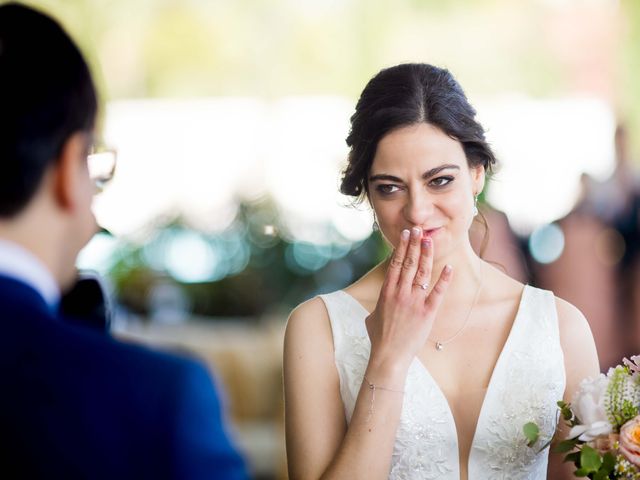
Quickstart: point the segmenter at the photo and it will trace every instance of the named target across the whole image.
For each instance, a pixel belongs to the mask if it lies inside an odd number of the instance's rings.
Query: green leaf
[[[574,418],[574,415],[571,409],[571,405],[566,403],[563,401],[558,401],[557,404],[565,421],[569,422],[570,421]]]
[[[581,467],[589,473],[597,472],[602,464],[602,459],[597,451],[588,445],[584,445],[581,450],[580,461]]]
[[[577,438],[575,439],[570,439],[562,441],[552,447],[552,452],[555,453],[565,453],[570,451],[574,449],[578,441]]]
[[[543,446],[539,448],[538,453],[542,452],[543,451],[548,447],[550,446],[553,439],[549,439]]]
[[[574,463],[577,467],[579,466],[580,456],[580,452],[576,451],[565,456],[564,461],[565,462],[570,462]]]
[[[613,472],[614,469],[616,465],[616,459],[615,457],[612,453],[608,452],[604,454],[603,459],[602,465],[600,470],[606,472],[607,474]]]
[[[601,469],[594,475],[593,479],[596,480],[605,480],[609,478],[609,473],[606,471]]]
[[[580,468],[574,472],[574,476],[579,477],[586,477],[589,473],[586,469],[582,468]]]
[[[523,430],[524,434],[528,441],[527,446],[532,447],[539,438],[539,428],[534,422],[529,422],[523,426]]]

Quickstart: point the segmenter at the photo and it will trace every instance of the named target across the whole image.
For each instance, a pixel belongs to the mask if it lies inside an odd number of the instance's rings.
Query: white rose
[[[569,433],[569,438],[579,437],[580,441],[590,441],[602,435],[607,435],[613,432],[613,428],[608,419],[604,403],[605,395],[608,384],[608,379],[605,375],[601,374],[594,379],[586,379],[581,382],[579,390],[574,397],[571,406],[572,411],[581,423],[573,427]]]

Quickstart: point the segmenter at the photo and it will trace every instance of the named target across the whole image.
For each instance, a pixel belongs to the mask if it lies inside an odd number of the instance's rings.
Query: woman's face
[[[464,242],[468,242],[468,231],[473,219],[474,196],[482,190],[484,179],[484,170],[481,165],[470,169],[461,144],[431,124],[422,123],[393,130],[379,141],[368,179],[369,199],[374,209],[381,232],[394,248],[398,245],[401,231],[416,226],[423,229],[423,237],[431,237],[434,244],[436,258],[450,254]]]

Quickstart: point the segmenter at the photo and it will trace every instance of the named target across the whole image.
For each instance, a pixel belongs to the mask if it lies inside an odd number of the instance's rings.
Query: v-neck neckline
[[[491,373],[490,379],[484,394],[472,438],[467,458],[467,475],[469,475],[469,469],[478,433],[478,429],[486,409],[486,401],[491,391],[494,384],[494,380],[502,369],[502,365],[507,354],[506,352],[511,349],[517,326],[521,323],[520,319],[525,301],[531,287],[527,284],[525,284],[520,296],[518,307],[510,328],[509,333]],[[446,407],[446,411],[449,416],[457,450],[456,456],[458,460],[457,467],[458,475],[460,475],[460,450],[458,434],[455,418],[447,397],[428,369],[416,355],[411,364],[410,368],[416,369],[421,372],[423,377],[433,386],[435,392]],[[365,319],[370,313],[357,299],[342,289],[341,292],[352,300],[365,314]]]

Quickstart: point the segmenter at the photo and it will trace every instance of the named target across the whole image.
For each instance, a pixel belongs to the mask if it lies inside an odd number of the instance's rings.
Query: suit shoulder
[[[186,351],[171,351],[134,342],[129,340],[117,339],[112,338],[111,341],[112,348],[119,351],[118,354],[128,355],[129,361],[147,366],[151,370],[156,371],[160,371],[164,374],[186,375],[195,378],[201,378],[204,376],[208,376],[207,369],[202,361],[193,354]]]
[[[92,364],[94,368],[122,373],[124,379],[129,378],[135,378],[140,382],[146,382],[159,385],[177,382],[182,375],[190,375],[201,376],[206,374],[207,370],[199,359],[184,352],[177,353],[164,350],[126,339],[117,338],[76,325],[58,325],[56,330],[60,337],[60,343],[64,349],[63,354],[82,359]]]

